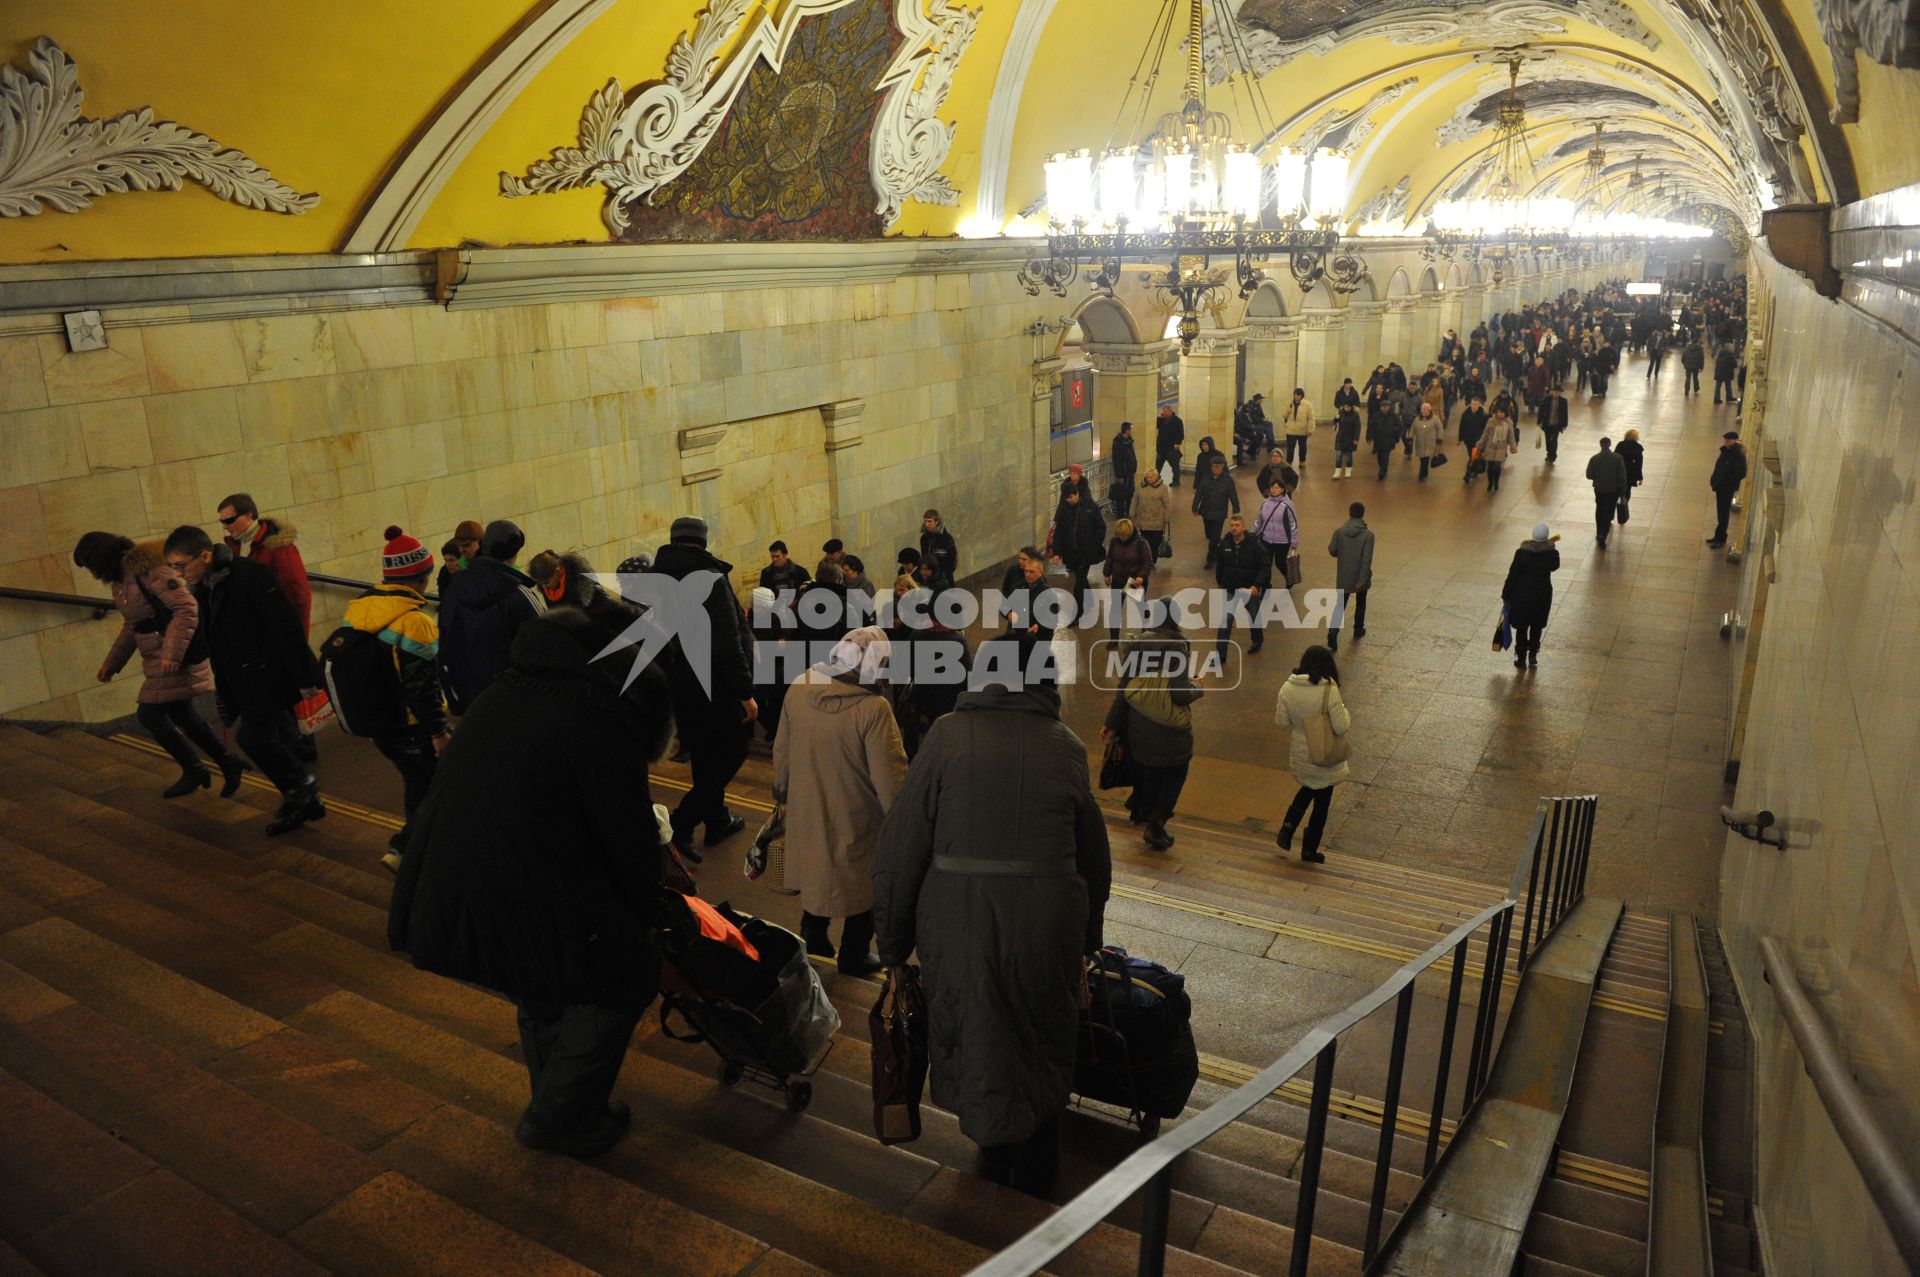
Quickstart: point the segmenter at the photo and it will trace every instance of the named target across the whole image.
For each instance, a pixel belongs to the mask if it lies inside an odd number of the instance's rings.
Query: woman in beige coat
[[[785,806],[786,884],[801,896],[803,938],[810,955],[836,957],[827,929],[831,918],[845,918],[837,958],[841,972],[870,975],[881,966],[870,950],[873,934],[873,859],[881,825],[907,774],[907,758],[881,678],[891,652],[888,638],[878,627],[852,630],[833,650],[828,660],[811,666],[789,686],[774,747],[773,796]]]
[[[1308,721],[1325,713],[1334,736],[1345,737],[1350,729],[1351,717],[1339,690],[1339,675],[1332,650],[1316,644],[1306,649],[1297,668],[1281,686],[1275,707],[1275,725],[1290,732],[1290,768],[1299,786],[1285,814],[1275,842],[1284,851],[1291,851],[1293,836],[1303,816],[1308,820],[1300,859],[1310,863],[1324,863],[1325,857],[1318,849],[1326,823],[1334,787],[1349,778],[1348,762],[1315,763],[1306,738]]]
[[[1168,488],[1158,471],[1148,470],[1142,476],[1131,510],[1131,517],[1136,529],[1148,543],[1157,558],[1160,546],[1168,530],[1172,509],[1172,499]]]

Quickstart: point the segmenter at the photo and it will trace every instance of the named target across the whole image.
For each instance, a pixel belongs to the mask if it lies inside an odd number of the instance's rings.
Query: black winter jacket
[[[1736,442],[1724,447],[1716,460],[1710,480],[1710,488],[1716,492],[1729,493],[1737,491],[1748,474],[1748,463],[1744,448]]]
[[[393,894],[387,929],[391,946],[410,955],[416,967],[492,989],[520,1002],[645,1006],[657,990],[659,962],[654,934],[663,906],[660,847],[648,782],[648,763],[664,745],[670,722],[666,681],[655,665],[621,696],[625,662],[591,660],[613,632],[567,609],[523,627],[513,642],[510,665],[475,702],[439,762],[434,785],[413,821]]]
[[[216,699],[222,721],[229,723],[242,716],[256,721],[277,716],[293,707],[304,689],[322,686],[321,672],[297,613],[280,589],[277,576],[270,568],[249,558],[237,558],[224,546],[215,546],[212,570],[194,589],[216,685]]]
[[[718,574],[707,590],[702,604],[710,624],[711,695],[704,698],[717,703],[737,703],[753,697],[749,637],[729,582],[732,565],[712,555],[705,547],[687,542],[672,542],[659,548],[651,571],[683,581],[699,570]],[[696,697],[701,693],[696,681],[692,688]]]
[[[469,563],[450,579],[440,605],[442,685],[454,713],[463,714],[498,674],[507,668],[512,643],[521,627],[546,611],[545,599],[530,578],[502,561],[481,557]]]
[[[1553,595],[1551,574],[1560,567],[1559,549],[1550,541],[1527,540],[1516,551],[1502,590],[1502,600],[1506,604],[1509,618],[1515,624],[1546,625]]]
[[[1116,436],[1112,444],[1111,467],[1115,480],[1127,483],[1133,483],[1138,467],[1135,440],[1130,436]]]
[[[1216,582],[1221,589],[1231,590],[1258,587],[1264,590],[1271,585],[1271,562],[1267,551],[1258,538],[1249,532],[1237,543],[1231,533],[1224,535],[1215,548]]]
[[[1083,497],[1076,506],[1062,501],[1056,508],[1049,549],[1068,568],[1090,567],[1103,561],[1105,554],[1106,527],[1097,505]]]
[[[932,532],[922,531],[919,541],[923,563],[931,557],[937,565],[940,575],[952,579],[957,572],[957,545],[954,536],[942,525]]]
[[[1208,469],[1195,477],[1192,511],[1208,520],[1223,521],[1230,512],[1238,513],[1240,508],[1234,476],[1224,471],[1216,477]]]
[[[758,582],[759,586],[775,591],[776,595],[783,590],[799,591],[810,583],[811,577],[803,565],[790,558],[778,567],[770,563],[760,571]]]

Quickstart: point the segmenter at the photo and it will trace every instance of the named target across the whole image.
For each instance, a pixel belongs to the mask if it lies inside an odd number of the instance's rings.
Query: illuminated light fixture
[[[1526,137],[1527,123],[1525,108],[1517,93],[1517,79],[1522,56],[1517,52],[1505,59],[1509,72],[1509,89],[1498,105],[1495,123],[1490,191],[1496,199],[1517,199],[1523,191],[1531,187],[1534,176],[1534,163]]]
[[[1097,152],[1079,150],[1051,156],[1045,163],[1048,242],[1046,253],[1026,263],[1019,281],[1034,296],[1044,288],[1063,298],[1085,268],[1094,289],[1111,289],[1118,281],[1122,263],[1133,259],[1171,265],[1147,275],[1147,282],[1176,304],[1183,349],[1199,331],[1199,314],[1228,285],[1226,270],[1211,267],[1214,256],[1233,258],[1233,280],[1245,298],[1267,278],[1255,262],[1285,256],[1294,279],[1305,289],[1324,281],[1337,293],[1354,293],[1369,274],[1365,262],[1340,244],[1349,195],[1350,157],[1342,151],[1278,149],[1268,170],[1257,149],[1236,139],[1231,118],[1209,106],[1203,56],[1208,35],[1204,0],[1161,0],[1159,15],[1115,117],[1114,135],[1133,107],[1137,140],[1110,141]],[[1227,55],[1229,89],[1244,80],[1256,136],[1271,138],[1278,130],[1230,16],[1215,14]],[[1167,54],[1181,31],[1185,31],[1182,105],[1145,130],[1146,112]]]

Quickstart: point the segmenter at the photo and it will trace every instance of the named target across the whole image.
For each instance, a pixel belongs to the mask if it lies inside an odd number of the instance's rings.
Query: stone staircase
[[[790,1115],[773,1091],[717,1084],[717,1057],[641,1025],[617,1091],[636,1111],[632,1133],[592,1164],[522,1151],[510,1136],[526,1090],[511,1005],[488,993],[419,972],[385,946],[388,877],[378,864],[393,817],[336,802],[332,818],[271,841],[258,832],[273,795],[252,784],[235,800],[158,798],[172,766],[135,742],[0,728],[0,1132],[0,1277],[13,1273],[411,1273],[960,1274],[1043,1219],[1049,1206],[975,1177],[975,1151],[950,1116],[930,1108],[920,1141],[888,1149],[871,1139],[866,1030],[871,983],[825,973],[846,1026],[817,1077],[807,1112]],[[1325,950],[1333,959],[1398,966],[1500,895],[1481,884],[1357,861],[1309,869],[1244,832],[1180,820],[1172,854],[1147,853],[1121,816],[1114,824],[1117,914]],[[1184,1160],[1175,1176],[1170,1273],[1285,1273],[1306,1113],[1297,1081]],[[1628,1114],[1640,1157],[1614,1123],[1575,1120],[1526,1238],[1528,1272],[1627,1275],[1645,1266],[1645,1106]],[[1313,1273],[1357,1273],[1379,1133],[1381,1066],[1344,1042],[1317,1203]],[[1664,1006],[1665,922],[1629,916],[1607,956],[1582,1073],[1613,1022],[1657,1033]],[[1415,1041],[1388,1192],[1388,1226],[1413,1194],[1424,1153],[1435,1046]],[[1140,1138],[1108,1113],[1074,1109],[1063,1132],[1062,1202],[1124,1157]],[[1136,1201],[1061,1256],[1050,1271],[1091,1276],[1132,1272],[1138,1248]],[[702,871],[711,895],[793,926],[798,905],[741,880],[731,847]],[[1196,1107],[1238,1084],[1290,1042],[1260,1060],[1205,1054]],[[736,788],[743,809],[765,805],[765,766],[752,763]],[[1193,988],[1198,1028],[1209,991]],[[1464,1076],[1465,1020],[1454,1078]]]

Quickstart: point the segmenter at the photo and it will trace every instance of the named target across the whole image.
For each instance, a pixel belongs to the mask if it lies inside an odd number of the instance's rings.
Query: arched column
[[[1340,359],[1345,313],[1337,309],[1306,309],[1300,317],[1296,385],[1304,389],[1318,411],[1331,411],[1332,393],[1344,375],[1335,371]]]
[[[1442,294],[1438,292],[1423,292],[1415,298],[1412,328],[1413,362],[1406,365],[1410,370],[1417,367],[1423,370],[1426,364],[1433,361],[1438,353],[1441,333],[1445,330],[1442,321]]]
[[[1381,321],[1379,359],[1396,361],[1411,373],[1417,373],[1424,365],[1425,359],[1416,355],[1414,329],[1416,299],[1411,296],[1386,299]],[[1350,363],[1342,375],[1355,375],[1357,384],[1364,379],[1365,371],[1371,369],[1371,362]]]
[[[1064,360],[1056,356],[1035,360],[1032,365],[1032,380],[1030,406],[1030,446],[1031,450],[1029,496],[1031,502],[1029,541],[1034,544],[1041,543],[1053,508],[1049,488],[1053,393],[1061,384]]]
[[[1243,328],[1203,331],[1189,350],[1180,355],[1180,411],[1190,439],[1211,434],[1219,448],[1230,453],[1234,414],[1237,407],[1237,375]]]
[[[1157,414],[1160,368],[1169,342],[1159,341],[1140,343],[1088,343],[1082,348],[1094,372],[1092,427],[1105,450],[1123,420],[1133,422],[1136,433],[1136,447],[1144,447],[1149,458],[1152,450],[1152,424]]]
[[[1316,408],[1326,403],[1326,410],[1330,410],[1332,390],[1338,387],[1343,377],[1353,376],[1358,386],[1375,364],[1391,357],[1382,349],[1383,322],[1388,302],[1362,301],[1355,299],[1347,307],[1344,338],[1336,355],[1339,367],[1327,369],[1324,399],[1315,397]]]
[[[1300,325],[1299,319],[1250,319],[1246,326],[1246,386],[1249,394],[1262,393],[1272,402],[1267,415],[1275,417],[1289,399],[1293,388],[1302,384],[1298,377]]]

